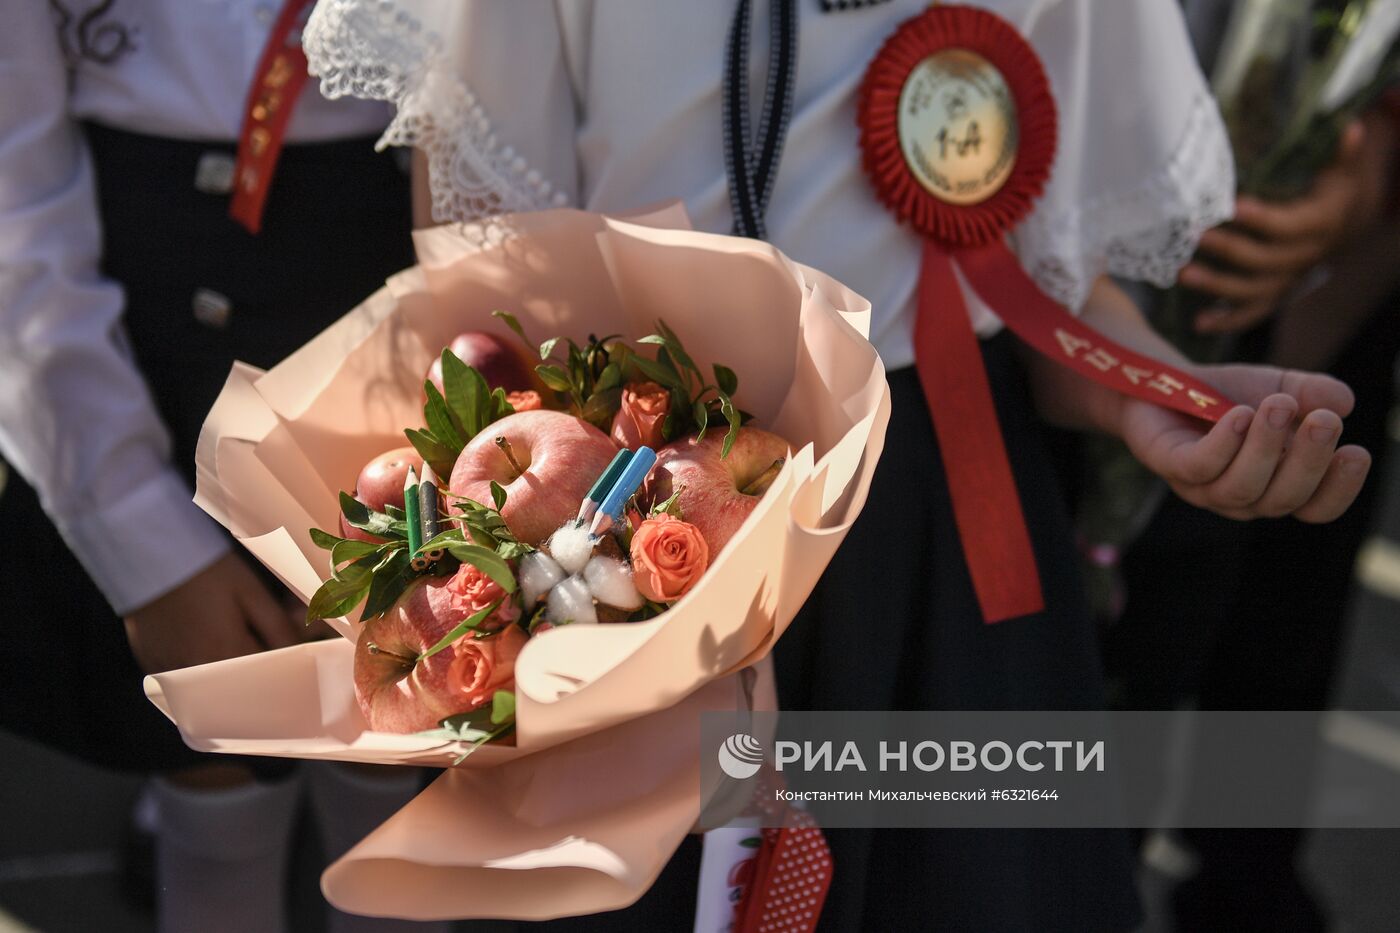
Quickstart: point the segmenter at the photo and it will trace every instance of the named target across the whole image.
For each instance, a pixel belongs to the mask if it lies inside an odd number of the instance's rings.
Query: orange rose
[[[612,438],[620,446],[635,450],[642,446],[657,448],[663,443],[662,430],[665,419],[670,410],[671,400],[669,391],[654,382],[630,383],[625,386],[621,398],[621,406],[614,418],[611,431]]]
[[[463,563],[455,574],[448,580],[446,587],[452,609],[467,619],[500,600],[500,606],[480,624],[480,631],[493,631],[515,621],[520,615],[519,608],[503,589],[492,578],[472,564]]]
[[[506,394],[506,400],[513,408],[515,412],[538,410],[543,408],[542,398],[538,392],[533,390],[523,390],[521,391],[511,391]]]
[[[631,544],[631,557],[635,584],[642,595],[651,601],[667,603],[676,601],[693,587],[707,568],[709,555],[708,546],[697,527],[667,514],[660,514],[642,522],[635,532]]]
[[[513,688],[515,659],[529,638],[518,626],[511,625],[499,633],[484,637],[465,636],[451,646],[454,654],[447,672],[447,684],[451,692],[462,696],[466,705],[464,711],[475,709],[490,701],[497,690]]]

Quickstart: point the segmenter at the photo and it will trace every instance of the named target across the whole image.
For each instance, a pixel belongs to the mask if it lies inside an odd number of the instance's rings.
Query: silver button
[[[197,163],[194,185],[198,192],[210,194],[227,194],[233,189],[234,173],[236,162],[234,155],[221,151],[210,151],[202,154]]]
[[[192,301],[193,317],[202,324],[213,329],[224,329],[228,324],[233,309],[229,297],[211,289],[201,288],[195,291]]]

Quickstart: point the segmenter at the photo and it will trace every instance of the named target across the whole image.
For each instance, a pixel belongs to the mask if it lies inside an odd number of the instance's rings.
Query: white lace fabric
[[[720,62],[734,3],[705,0],[320,0],[304,37],[308,56],[327,96],[351,94],[391,101],[399,111],[380,144],[414,145],[428,155],[434,217],[472,223],[499,214],[576,204],[589,210],[626,211],[680,197],[698,229],[726,232],[732,223],[721,153]],[[1030,275],[1052,298],[1080,310],[1098,276],[1107,273],[1167,286],[1189,259],[1201,234],[1231,216],[1235,180],[1230,150],[1217,108],[1197,67],[1176,0],[976,0],[1020,29],[1040,54],[1057,99],[1062,137],[1053,176],[1035,210],[1012,235],[1012,245]],[[872,339],[891,369],[910,364],[920,245],[916,235],[892,223],[860,170],[853,100],[870,57],[901,21],[926,9],[926,0],[893,0],[855,15],[823,15],[814,4],[801,6],[797,101],[768,219],[773,243],[790,255],[836,276],[873,301]],[[976,332],[986,337],[1002,326],[992,311],[969,294],[969,311]],[[758,31],[751,64],[760,97],[767,50]]]
[[[433,216],[440,221],[474,221],[498,215],[567,205],[569,198],[494,134],[490,118],[463,79],[454,72],[441,35],[411,11],[404,0],[320,0],[302,37],[311,73],[320,79],[322,93],[329,98],[349,96],[389,101],[398,111],[377,146],[413,146],[426,154],[431,182]]]
[[[1213,97],[1201,90],[1193,101],[1181,140],[1163,164],[1145,173],[1140,184],[1131,190],[1108,192],[1065,211],[1036,210],[1014,233],[1015,246],[1030,275],[1046,293],[1069,308],[1081,308],[1095,279],[1104,273],[1168,288],[1193,254],[1203,232],[1232,218],[1235,189],[1234,167],[1228,140]]]

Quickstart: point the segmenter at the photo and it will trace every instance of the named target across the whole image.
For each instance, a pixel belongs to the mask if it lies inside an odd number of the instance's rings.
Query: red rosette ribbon
[[[1034,50],[1010,24],[994,14],[972,7],[938,5],[904,23],[885,43],[867,71],[859,91],[858,107],[863,165],[881,200],[894,212],[898,220],[951,249],[983,245],[998,240],[1029,214],[1050,175],[1057,147],[1058,127],[1056,106],[1044,69]],[[900,146],[898,109],[901,94],[914,69],[936,51],[961,49],[977,53],[995,68],[1006,83],[1016,104],[1020,143],[1010,176],[994,194],[978,204],[957,206],[940,199],[913,177]]]
[[[1231,406],[1221,393],[1191,377],[1103,337],[1041,291],[1003,242],[1006,235],[1029,214],[1050,176],[1058,144],[1058,110],[1038,54],[1011,24],[986,10],[960,5],[937,5],[905,22],[886,42],[867,71],[858,95],[858,116],[863,166],[883,204],[925,237],[914,338],[917,369],[941,448],[954,512],[975,593],[987,623],[1033,614],[1045,608],[1039,575],[976,336],[968,317],[958,274],[1017,337],[1051,359],[1121,393],[1147,400],[1208,421],[1218,420]],[[941,107],[945,120],[967,104],[956,91],[920,91],[912,82],[925,63],[948,51],[963,55],[963,68],[977,77],[962,80],[1010,112],[1001,153],[982,175],[961,182],[932,163],[934,147],[906,149],[903,120],[915,134],[917,113]],[[940,164],[981,149],[975,129],[948,136],[948,123],[936,137]],[[906,89],[916,90],[906,104]]]

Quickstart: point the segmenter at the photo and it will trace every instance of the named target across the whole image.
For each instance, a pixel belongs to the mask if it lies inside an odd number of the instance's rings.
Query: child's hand
[[[215,661],[295,644],[301,627],[291,620],[249,567],[238,556],[229,553],[176,588],[128,615],[124,620],[129,641],[139,664],[148,674]]]
[[[1392,170],[1394,131],[1389,117],[1370,113],[1365,119],[1353,121],[1342,134],[1334,161],[1317,175],[1309,192],[1289,202],[1268,203],[1245,195],[1237,200],[1234,221],[1206,232],[1199,243],[1199,253],[1213,263],[1193,262],[1180,271],[1180,283],[1220,299],[1219,306],[1202,312],[1193,323],[1200,333],[1231,333],[1249,329],[1273,313],[1306,273],[1376,222],[1386,197],[1386,189]]]
[[[1353,394],[1344,384],[1328,376],[1261,366],[1228,365],[1197,368],[1198,376],[1241,403],[1213,426],[1146,402],[1128,398],[1121,407],[1120,435],[1140,461],[1159,475],[1187,502],[1238,519],[1292,515],[1305,522],[1328,522],[1340,516],[1358,495],[1371,464],[1370,453],[1355,444],[1336,449],[1343,417],[1353,409]]]

